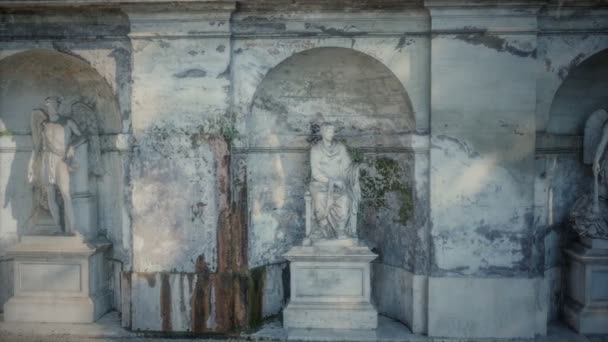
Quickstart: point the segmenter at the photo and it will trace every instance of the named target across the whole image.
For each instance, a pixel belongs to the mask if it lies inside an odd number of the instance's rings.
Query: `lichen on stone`
[[[391,192],[395,193],[398,197],[400,203],[398,215],[399,219],[395,221],[405,226],[412,215],[413,209],[413,202],[412,193],[409,183],[403,179],[403,169],[396,160],[386,157],[379,157],[368,163],[370,167],[361,171],[361,179],[360,177],[363,198],[362,205],[367,205],[372,207],[377,210],[389,207],[386,195]]]

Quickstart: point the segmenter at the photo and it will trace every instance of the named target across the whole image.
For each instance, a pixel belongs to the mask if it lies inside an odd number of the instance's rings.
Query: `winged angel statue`
[[[584,134],[584,163],[588,165],[592,165],[594,179],[593,186],[593,192],[590,194],[586,194],[577,200],[570,215],[573,229],[581,236],[596,239],[608,239],[608,160],[606,150],[608,143],[608,112],[602,108],[592,113],[586,123]]]
[[[41,212],[50,212],[53,221],[56,226],[61,227],[64,221],[63,230],[68,235],[79,235],[76,225],[72,197],[71,181],[72,174],[81,168],[99,177],[103,172],[100,159],[99,127],[96,114],[91,107],[80,100],[72,103],[70,107],[71,111],[70,115],[66,116],[60,114],[60,109],[63,98],[59,97],[47,97],[42,108],[34,109],[31,115],[31,124],[33,147],[28,169],[28,179],[34,188],[34,197],[33,216],[37,218]],[[77,147],[87,144],[87,158],[80,158],[77,163],[76,153]],[[56,195],[58,190],[60,198]]]

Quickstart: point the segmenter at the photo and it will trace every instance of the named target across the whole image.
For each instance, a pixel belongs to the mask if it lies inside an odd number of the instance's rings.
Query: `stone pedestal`
[[[8,250],[6,255],[14,259],[14,295],[4,306],[5,321],[24,322],[83,323],[93,322],[110,309],[110,292],[108,286],[106,266],[104,254],[110,247],[110,243],[86,244],[80,238],[67,236],[25,236],[19,243]]]
[[[377,257],[367,247],[351,246],[296,246],[283,256],[290,261],[291,287],[291,296],[290,301],[283,313],[283,322],[290,340],[306,340],[310,335],[310,329],[326,330],[328,334],[327,338],[337,338],[341,335],[348,336],[357,336],[361,340],[375,339],[375,330],[377,326],[377,312],[370,302],[371,285],[370,272],[370,262]],[[317,330],[315,335],[319,335]]]
[[[565,251],[566,257],[566,294],[564,310],[564,316],[568,324],[580,333],[589,334],[608,334],[608,240],[584,239]]]

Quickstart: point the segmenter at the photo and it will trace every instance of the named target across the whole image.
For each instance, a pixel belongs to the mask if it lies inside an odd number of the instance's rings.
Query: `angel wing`
[[[39,182],[39,172],[41,165],[41,153],[43,146],[43,123],[49,119],[47,115],[42,109],[36,109],[32,111],[30,121],[32,137],[32,144],[33,148],[28,167],[28,178],[29,182],[35,184]]]
[[[99,133],[99,125],[96,113],[89,105],[81,101],[76,101],[71,106],[71,118],[75,121],[82,134],[88,139],[88,160],[90,172],[97,176],[101,176],[103,173],[103,169],[101,161],[101,153]]]
[[[585,127],[584,134],[584,164],[591,164],[593,163],[597,147],[599,145],[602,135],[602,131],[604,126],[608,121],[608,112],[603,109],[598,109],[591,114],[587,120]]]

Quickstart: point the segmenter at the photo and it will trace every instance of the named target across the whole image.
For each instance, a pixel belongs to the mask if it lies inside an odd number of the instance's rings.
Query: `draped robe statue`
[[[356,220],[357,210],[360,199],[359,172],[360,165],[353,163],[344,144],[334,141],[334,126],[330,123],[326,123],[321,126],[322,139],[311,148],[310,154],[311,172],[310,195],[313,204],[307,203],[307,237],[305,244],[312,241],[336,239],[344,240],[349,239],[357,239],[356,226]]]

